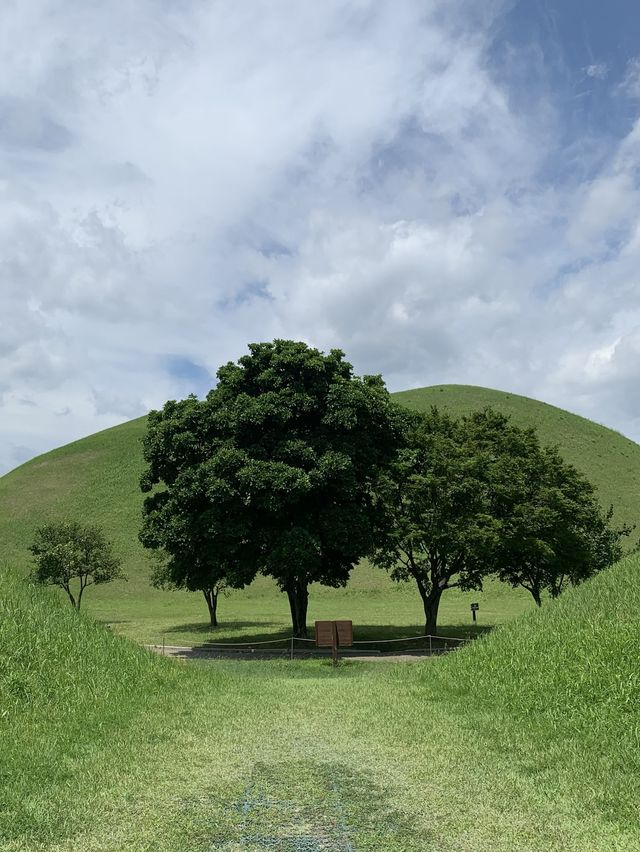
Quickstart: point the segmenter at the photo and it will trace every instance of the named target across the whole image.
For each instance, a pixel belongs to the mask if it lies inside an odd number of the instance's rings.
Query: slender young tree
[[[217,385],[202,402],[192,397],[181,402],[167,402],[162,411],[151,413],[143,451],[148,467],[140,485],[147,492],[141,540],[147,547],[162,547],[175,563],[180,559],[187,584],[202,567],[234,582],[246,582],[258,572],[272,576],[288,597],[294,634],[305,637],[309,583],[344,586],[355,563],[373,547],[375,481],[397,448],[400,435],[399,408],[392,403],[380,377],[357,378],[339,350],[325,354],[300,342],[280,340],[250,345],[248,355],[219,369]]]
[[[34,540],[30,549],[35,561],[35,567],[31,577],[38,583],[58,586],[64,590],[72,605],[79,611],[85,590],[88,586],[102,584],[117,579],[126,579],[121,568],[121,561],[113,554],[111,545],[98,527],[71,521],[50,522],[37,529]]]
[[[201,571],[194,570],[187,572],[183,571],[183,565],[175,563],[164,551],[158,550],[151,577],[151,585],[156,588],[163,589],[185,589],[202,594],[206,604],[209,615],[210,628],[215,628],[219,626],[218,613],[218,607],[220,596],[225,594],[229,589],[234,587],[232,579],[234,573],[232,568],[228,569],[222,566],[218,574],[203,567]],[[241,587],[237,577],[235,588]]]

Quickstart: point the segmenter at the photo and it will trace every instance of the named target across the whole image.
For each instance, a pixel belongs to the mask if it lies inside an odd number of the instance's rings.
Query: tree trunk
[[[81,581],[81,583],[80,587],[76,601],[76,607],[77,611],[80,611],[82,597],[86,584]]]
[[[285,588],[288,598],[291,612],[293,635],[297,638],[307,638],[307,628],[306,623],[308,604],[308,589],[306,580],[296,578],[289,581]]]
[[[428,594],[422,583],[416,580],[418,588],[423,604],[425,619],[425,635],[437,635],[437,621],[439,606],[443,590],[439,587],[433,587]]]
[[[210,619],[210,626],[213,628],[218,626],[217,614],[218,594],[214,589],[208,588],[210,589],[202,590],[208,608]]]
[[[530,588],[529,590],[532,595],[537,606],[540,607],[542,606],[540,590],[537,588]]]
[[[68,584],[63,584],[62,587],[65,591],[70,601],[72,606],[78,611],[80,607],[80,601],[75,599],[72,593],[70,588]]]

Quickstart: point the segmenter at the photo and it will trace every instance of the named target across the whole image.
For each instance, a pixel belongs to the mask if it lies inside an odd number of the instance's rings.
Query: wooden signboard
[[[315,621],[315,629],[316,647],[332,647],[334,643],[333,628],[333,621]]]
[[[353,643],[353,634],[352,621],[348,620],[335,621],[338,637],[338,645],[341,647],[350,647]]]
[[[352,622],[348,620],[342,620],[338,621],[315,621],[316,647],[330,647],[332,650],[332,655],[334,662],[338,659],[338,646],[347,647],[353,645],[353,635]]]

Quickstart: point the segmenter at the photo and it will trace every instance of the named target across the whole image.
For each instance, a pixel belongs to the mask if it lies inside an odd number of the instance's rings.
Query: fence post
[[[290,647],[290,659],[293,660],[294,658],[294,637],[292,634],[291,638]]]
[[[432,638],[430,634],[429,637],[429,655],[432,656]]]

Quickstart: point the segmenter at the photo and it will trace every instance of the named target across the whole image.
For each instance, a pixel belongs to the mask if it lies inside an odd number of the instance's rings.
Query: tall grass
[[[532,774],[540,773],[550,790],[560,778],[575,791],[583,810],[600,812],[627,825],[640,825],[640,556],[632,555],[583,586],[569,591],[531,617],[519,617],[458,655],[452,655],[437,670],[437,686],[450,705],[455,704],[479,724],[487,737],[513,756],[521,755]],[[427,689],[435,687],[429,673],[424,670],[419,674]]]
[[[114,763],[126,751],[127,733],[136,716],[146,711],[155,697],[175,688],[179,673],[164,660],[150,655],[140,647],[119,639],[60,601],[51,591],[34,587],[22,577],[7,570],[0,576],[0,743],[1,774],[5,782],[0,789],[0,838],[20,837],[24,832],[54,836],[71,825],[75,819],[84,820],[100,798],[109,773],[100,756],[104,751]]]

